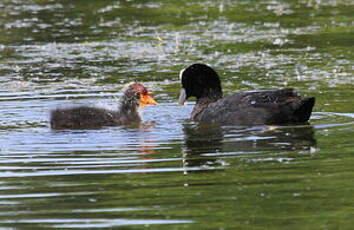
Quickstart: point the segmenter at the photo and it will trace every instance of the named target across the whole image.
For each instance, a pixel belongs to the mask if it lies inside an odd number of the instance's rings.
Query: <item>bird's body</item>
[[[104,126],[110,126],[123,125],[142,121],[137,111],[131,112],[129,116],[125,116],[122,112],[118,110],[116,111],[98,108],[86,106],[80,106],[80,107],[61,109],[56,109],[51,112],[51,127],[55,129],[68,128],[74,129],[85,128],[96,128]]]
[[[139,114],[138,108],[146,105],[147,104],[156,104],[144,86],[138,83],[134,83],[129,85],[124,89],[122,98],[120,100],[119,106],[117,110],[110,110],[86,106],[75,107],[71,108],[57,109],[51,111],[50,118],[50,124],[53,129],[70,129],[97,128],[107,126],[127,125],[133,123],[137,123],[141,121],[141,118]]]
[[[197,101],[194,107],[190,118],[195,121],[206,122],[214,122],[226,124],[241,125],[283,124],[298,123],[303,123],[309,120],[315,101],[314,97],[305,98],[296,93],[294,89],[288,88],[276,90],[257,91],[236,93],[230,96],[222,97],[222,92],[220,82],[217,73],[209,67],[203,64],[194,64],[187,68],[181,72],[181,78],[183,87],[181,91],[180,103],[182,104],[188,97],[193,96],[197,97]]]
[[[212,103],[202,102],[208,100],[200,100],[194,107],[191,118],[196,121],[207,122],[216,122],[225,124],[242,125],[276,124],[295,123],[300,123],[305,122],[309,119],[314,102],[314,98],[304,98],[296,94],[293,89],[280,89],[282,90],[270,91],[248,92],[236,93],[230,96],[222,98]]]

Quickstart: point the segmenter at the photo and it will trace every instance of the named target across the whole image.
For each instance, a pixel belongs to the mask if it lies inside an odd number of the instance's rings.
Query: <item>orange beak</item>
[[[139,107],[144,107],[149,104],[156,105],[157,105],[157,102],[148,94],[141,94],[140,96],[140,100]]]

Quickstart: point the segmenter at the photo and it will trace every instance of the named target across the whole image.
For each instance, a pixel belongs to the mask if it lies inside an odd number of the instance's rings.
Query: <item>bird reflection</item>
[[[184,165],[189,167],[196,166],[219,166],[224,163],[219,156],[228,155],[238,155],[274,153],[293,151],[308,151],[316,146],[316,141],[313,128],[309,125],[297,126],[281,126],[277,127],[267,126],[249,127],[223,126],[215,124],[183,124],[184,140]]]
[[[147,137],[143,136],[144,138],[140,139],[142,140],[137,143],[141,143],[139,146],[139,153],[143,155],[149,155],[154,154],[157,147],[154,140],[150,138],[145,138]],[[156,127],[156,122],[144,122],[146,123],[139,124],[138,128],[132,132],[143,133],[149,133],[153,130],[152,129]],[[142,158],[145,159],[154,159],[152,158]]]

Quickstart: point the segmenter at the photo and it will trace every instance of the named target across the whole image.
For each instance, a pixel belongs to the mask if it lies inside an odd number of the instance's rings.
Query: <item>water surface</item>
[[[296,1],[207,1],[74,1],[4,0],[0,4],[0,113],[0,225],[3,229],[74,229],[78,228],[99,229],[111,228],[138,229],[149,227],[159,229],[351,229],[353,224],[354,190],[353,182],[354,88],[353,83],[354,61],[354,27],[353,20],[354,4],[348,0]],[[216,69],[221,77],[225,94],[241,90],[274,89],[284,87],[296,87],[302,94],[315,96],[317,101],[310,124],[278,127],[268,126],[242,127],[195,123],[188,120],[194,101],[182,107],[175,105],[179,89],[178,74],[181,69],[195,62],[208,63]],[[87,104],[114,109],[122,87],[130,81],[142,81],[153,93],[159,105],[147,107],[144,111],[144,123],[138,126],[113,127],[91,130],[51,130],[48,123],[50,110],[57,107]]]

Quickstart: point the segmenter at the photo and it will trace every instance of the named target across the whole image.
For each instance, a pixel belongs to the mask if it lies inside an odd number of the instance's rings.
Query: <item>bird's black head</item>
[[[222,96],[222,91],[219,77],[217,73],[213,69],[207,65],[196,63],[198,64],[193,64],[184,69],[180,72],[180,76],[182,87],[179,100],[179,104],[183,104],[187,98],[194,96],[198,99],[203,98],[209,98],[213,100],[219,100]]]

